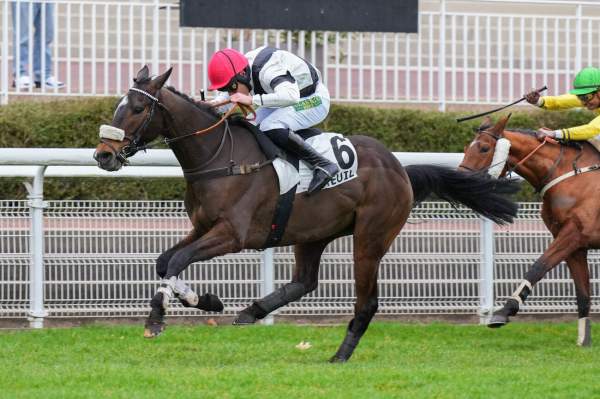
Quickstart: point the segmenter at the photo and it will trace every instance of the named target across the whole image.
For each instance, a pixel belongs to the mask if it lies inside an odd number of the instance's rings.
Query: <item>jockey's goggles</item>
[[[585,94],[577,95],[577,97],[581,102],[586,103],[592,100],[592,98],[596,95],[597,91],[593,91],[595,92]]]

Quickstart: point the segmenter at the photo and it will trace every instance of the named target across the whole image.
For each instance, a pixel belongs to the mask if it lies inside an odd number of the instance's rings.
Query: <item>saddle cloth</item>
[[[358,159],[356,151],[352,143],[341,134],[328,132],[323,133],[307,138],[306,142],[322,155],[339,166],[340,170],[338,174],[322,190],[331,188],[351,180],[357,177]],[[299,161],[299,167],[297,168],[289,161],[278,157],[273,162],[279,181],[280,194],[284,194],[297,185],[296,190],[296,194],[307,191],[308,187],[313,176],[313,170],[308,167],[303,161]]]

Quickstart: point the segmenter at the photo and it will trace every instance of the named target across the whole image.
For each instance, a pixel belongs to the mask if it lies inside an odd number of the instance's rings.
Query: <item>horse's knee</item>
[[[157,258],[156,265],[156,271],[159,276],[159,277],[164,278],[167,272],[170,259],[171,259],[171,253],[168,251],[163,253]]]

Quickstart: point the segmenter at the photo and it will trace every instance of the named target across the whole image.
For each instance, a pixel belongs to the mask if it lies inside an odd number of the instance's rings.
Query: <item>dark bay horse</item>
[[[496,169],[501,178],[509,169],[515,171],[531,184],[543,196],[542,219],[554,238],[551,244],[526,273],[523,281],[501,309],[495,312],[488,325],[492,327],[499,327],[509,322],[509,317],[516,315],[520,307],[531,292],[534,285],[549,271],[562,261],[566,261],[575,284],[579,321],[578,345],[591,346],[590,301],[590,278],[587,260],[588,249],[600,249],[600,177],[597,171],[600,167],[600,153],[588,142],[568,146],[551,140],[539,142],[534,131],[520,130],[504,130],[510,115],[493,125],[489,120],[483,123],[470,145],[465,148],[465,156],[459,168],[470,171]],[[503,153],[507,155],[503,157],[498,155]]]
[[[203,174],[207,170],[228,170],[231,165],[239,167],[264,163],[266,159],[255,138],[246,126],[224,122],[201,134],[189,134],[216,124],[220,117],[207,103],[198,103],[170,87],[163,87],[172,70],[154,78],[150,78],[146,66],[138,72],[133,86],[119,104],[110,127],[101,127],[102,140],[94,156],[102,170],[116,170],[122,167],[127,158],[159,136],[165,137],[183,169],[187,182],[185,206],[194,228],[188,236],[158,257],[156,269],[163,282],[151,302],[151,311],[146,324],[146,336],[155,337],[165,329],[164,316],[170,299],[174,294],[184,305],[210,311],[220,311],[224,306],[216,295],[208,294],[198,297],[178,276],[191,263],[247,249],[263,249],[269,233],[279,191],[275,170],[271,165],[254,169],[251,173],[228,176]],[[294,245],[296,263],[291,282],[250,305],[239,314],[233,324],[251,324],[278,308],[298,299],[317,288],[320,258],[327,244],[341,236],[354,235],[354,273],[357,297],[354,316],[348,327],[343,343],[330,361],[343,362],[349,359],[378,308],[377,275],[380,261],[404,225],[415,201],[421,201],[431,192],[453,203],[461,203],[499,223],[510,222],[517,211],[516,204],[504,197],[517,189],[515,184],[496,181],[480,173],[467,173],[432,165],[403,168],[394,155],[379,142],[369,137],[356,136],[349,138],[358,153],[358,177],[345,183],[312,195],[297,194],[287,228],[279,245]]]

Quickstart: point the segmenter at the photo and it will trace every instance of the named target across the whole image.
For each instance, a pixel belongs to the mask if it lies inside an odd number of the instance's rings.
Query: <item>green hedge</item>
[[[457,113],[444,113],[428,110],[372,108],[364,106],[333,105],[328,118],[320,127],[328,131],[336,131],[347,135],[362,134],[371,136],[383,142],[390,150],[417,152],[462,152],[464,146],[474,137],[473,129],[478,126],[479,120],[456,124]],[[97,99],[71,100],[44,102],[19,102],[0,107],[0,147],[51,147],[78,148],[95,147],[98,142],[97,135],[99,124],[110,122],[117,98]],[[184,188],[183,179],[82,178],[66,178],[56,179],[48,178],[45,185],[45,196],[49,199],[182,199]],[[530,112],[514,112],[509,125],[513,127],[534,128],[541,126],[556,128],[587,123],[593,117],[588,111],[546,112],[534,110]],[[26,193],[20,179],[0,179],[0,199],[16,199],[25,197]],[[519,196],[521,200],[535,199],[530,188],[525,188]]]

